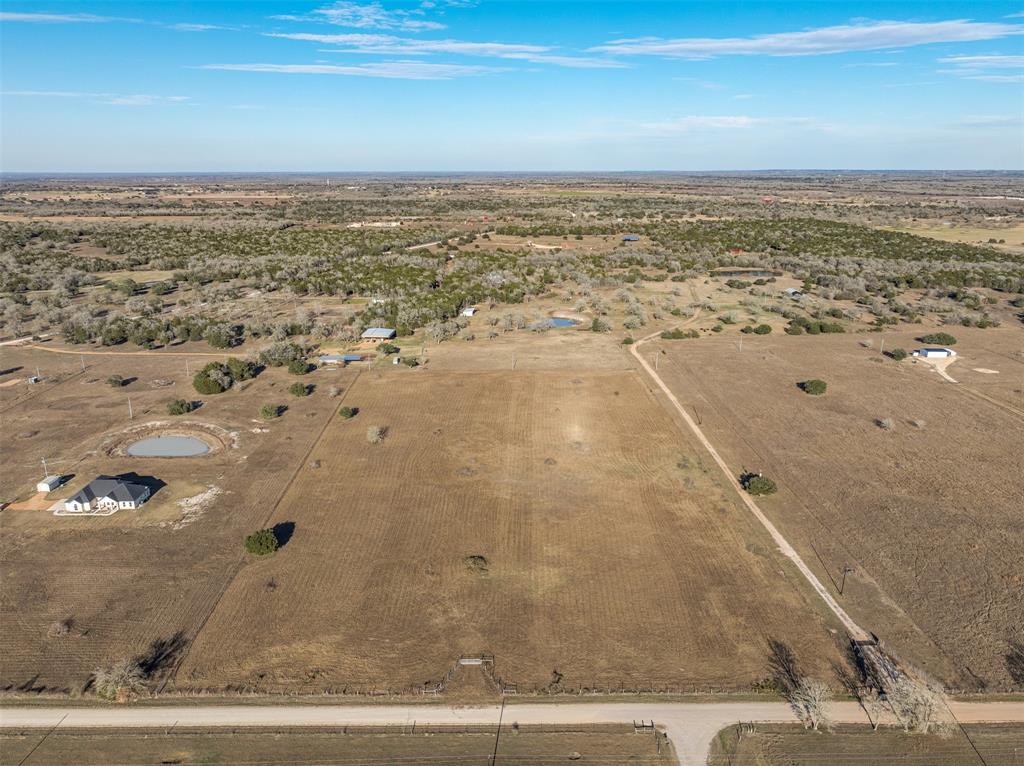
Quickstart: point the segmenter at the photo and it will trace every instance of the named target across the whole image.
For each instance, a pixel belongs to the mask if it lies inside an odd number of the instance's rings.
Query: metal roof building
[[[362,333],[361,338],[369,340],[384,340],[396,338],[396,330],[388,328],[372,327],[374,328],[369,328]]]

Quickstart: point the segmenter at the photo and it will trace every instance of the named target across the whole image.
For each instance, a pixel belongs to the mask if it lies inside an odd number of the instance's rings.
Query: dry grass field
[[[769,638],[789,644],[812,672],[827,676],[830,661],[840,661],[842,640],[797,575],[772,554],[770,541],[737,505],[635,372],[621,370],[446,372],[386,368],[360,376],[345,402],[360,409],[354,420],[333,419],[270,521],[295,524],[291,538],[274,557],[246,564],[195,641],[175,681],[178,689],[338,690],[409,689],[436,682],[462,653],[494,653],[497,674],[525,691],[589,688],[690,690],[692,686],[743,689],[766,676]],[[382,444],[369,444],[366,430],[373,424],[389,429]]]
[[[133,472],[165,483],[140,511],[88,518],[57,517],[45,511],[4,510],[0,515],[3,533],[0,543],[0,687],[8,691],[80,691],[96,667],[128,655],[159,659],[157,674],[167,672],[211,610],[239,564],[243,536],[262,523],[338,403],[322,390],[303,400],[293,400],[284,390],[293,378],[280,370],[267,371],[242,391],[204,398],[203,407],[182,419],[217,425],[232,435],[228,447],[204,457],[142,459],[111,455],[105,447],[131,426],[170,421],[164,405],[176,397],[198,398],[185,377],[184,358],[159,355],[88,356],[84,373],[79,357],[7,347],[3,349],[4,367],[34,371],[37,363],[46,381],[33,387],[22,382],[0,390],[0,412],[4,427],[0,497],[6,501],[29,498],[42,474],[41,458],[47,459],[50,470],[75,476],[68,484],[50,495],[54,502],[71,494],[97,475]],[[259,406],[266,401],[287,403],[290,411],[273,424],[257,423]],[[308,378],[325,389],[331,384],[345,385],[352,373],[319,371]],[[138,378],[123,389],[113,389],[104,382],[112,373]],[[212,502],[183,506],[178,503],[211,490],[218,490]],[[65,636],[53,626],[67,619],[71,625]],[[131,396],[136,420],[129,421],[127,401]],[[154,381],[170,381],[170,385],[153,386]],[[205,359],[195,357],[192,370]]]
[[[1024,332],[1013,327],[993,330],[956,329],[958,360],[946,370],[959,384],[947,383],[929,366],[909,359],[899,364],[878,353],[880,335],[799,337],[779,336],[745,339],[741,353],[734,338],[662,344],[661,374],[682,402],[694,408],[705,432],[736,471],[759,470],[779,482],[779,493],[763,501],[765,509],[823,581],[840,584],[844,566],[854,567],[841,601],[861,624],[877,633],[891,649],[957,689],[997,691],[1024,687],[1019,645],[1024,631],[1024,390]],[[798,381],[819,377],[829,384],[825,396],[809,396],[797,388]],[[916,347],[912,332],[885,333],[886,349]],[[890,432],[875,422],[892,419]],[[859,344],[871,338],[873,350]]]
[[[12,732],[0,733],[0,764],[7,766],[19,765],[31,751],[31,763],[41,766],[133,764],[301,763],[306,764],[485,763],[496,753],[494,728],[472,727],[457,731],[443,726],[401,730],[350,728],[343,730],[238,730],[229,732],[212,730],[152,731],[58,731],[49,736]],[[510,763],[593,762],[613,763],[674,764],[673,752],[662,734],[658,743],[649,733],[635,733],[632,726],[598,725],[560,730],[556,727],[523,727],[503,730],[498,745],[498,758]]]
[[[906,766],[961,766],[967,764],[985,764],[989,766],[1019,766],[1024,760],[1024,727],[1017,725],[966,725],[964,729],[948,735],[907,734],[898,729],[882,729],[874,732],[865,726],[841,726],[829,733],[809,731],[797,726],[757,725],[754,732],[741,733],[734,727],[720,732],[708,761],[709,766],[818,766],[825,763],[852,764],[859,766],[887,766],[896,763]]]

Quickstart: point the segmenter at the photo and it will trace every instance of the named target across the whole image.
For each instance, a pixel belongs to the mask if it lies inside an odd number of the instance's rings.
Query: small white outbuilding
[[[63,481],[61,476],[49,475],[39,482],[37,484],[37,491],[49,493],[61,485]]]
[[[466,317],[470,317],[474,316],[478,309],[475,307],[468,307],[462,310],[461,315]]]
[[[956,356],[956,352],[949,348],[923,348],[913,352],[913,355],[924,358],[950,358]]]

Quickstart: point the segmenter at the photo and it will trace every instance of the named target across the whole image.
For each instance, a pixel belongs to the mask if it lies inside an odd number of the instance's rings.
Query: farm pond
[[[125,449],[127,454],[136,457],[187,457],[201,455],[210,451],[209,445],[202,440],[195,437],[174,435],[162,435],[143,439],[132,444]]]

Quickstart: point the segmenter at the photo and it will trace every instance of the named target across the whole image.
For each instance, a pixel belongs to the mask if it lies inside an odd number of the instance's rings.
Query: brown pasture
[[[250,560],[239,572],[189,651],[175,681],[179,690],[240,688],[271,691],[422,689],[437,681],[463,653],[493,653],[498,675],[523,690],[748,688],[768,675],[768,641],[789,645],[809,672],[832,679],[830,663],[840,661],[842,638],[798,576],[774,553],[768,537],[750,519],[635,371],[620,370],[446,370],[378,368],[360,376],[345,400],[360,411],[353,420],[333,419],[269,520],[272,524],[295,524],[289,540],[274,556]],[[372,424],[389,429],[382,444],[369,444],[366,431]]]
[[[165,483],[139,511],[122,511],[108,517],[79,518],[57,517],[45,511],[5,509],[0,515],[0,690],[33,692],[76,692],[82,688],[95,668],[120,658],[152,656],[155,641],[161,650],[155,681],[170,672],[239,566],[242,537],[263,522],[338,402],[325,394],[331,383],[345,388],[353,373],[318,371],[307,379],[321,389],[303,400],[292,399],[285,390],[293,377],[280,370],[267,371],[241,391],[199,398],[185,377],[184,358],[152,354],[86,356],[84,373],[78,356],[7,347],[2,350],[4,367],[34,371],[38,364],[45,382],[0,390],[0,411],[6,435],[0,447],[2,500],[22,500],[32,495],[46,457],[51,472],[74,475],[72,481],[49,496],[55,501],[68,496],[96,475],[129,472],[155,477]],[[203,406],[186,418],[220,427],[237,435],[237,445],[202,458],[144,459],[112,455],[103,447],[132,425],[169,420],[165,403],[177,397],[205,400]],[[188,513],[177,502],[200,494],[212,486],[221,492],[209,507]],[[288,413],[270,425],[258,421],[259,406],[267,401],[289,404]],[[114,373],[138,378],[124,389],[113,389],[104,382]],[[53,627],[67,619],[70,628],[63,635]],[[135,420],[128,420],[127,397],[131,396]],[[192,358],[192,371],[210,357]]]
[[[930,366],[910,359],[897,363],[878,352],[883,338],[886,349],[919,347],[912,333],[746,338],[740,351],[735,338],[665,343],[660,372],[679,399],[699,417],[703,430],[738,474],[743,470],[761,471],[776,480],[780,490],[762,505],[823,581],[841,587],[843,567],[851,567],[841,602],[863,626],[873,631],[896,653],[957,689],[994,691],[1024,687],[1019,661],[1024,610],[1024,331],[1014,327],[985,330],[955,329],[959,359],[946,370],[959,384],[945,382]],[[825,396],[809,396],[798,389],[797,382],[813,377],[827,381]],[[875,422],[890,417],[896,426],[887,432]],[[999,370],[996,374],[977,373],[976,368]]]

